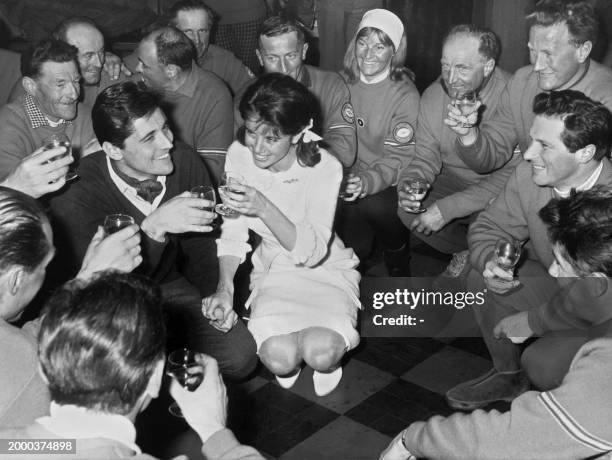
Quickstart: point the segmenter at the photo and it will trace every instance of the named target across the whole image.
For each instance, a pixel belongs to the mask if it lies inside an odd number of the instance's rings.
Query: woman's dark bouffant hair
[[[318,102],[314,96],[306,87],[289,76],[278,73],[269,73],[260,77],[248,87],[239,104],[239,110],[243,120],[252,120],[270,125],[275,135],[288,135],[293,136],[300,133],[309,123],[311,119],[317,120],[319,112]],[[303,142],[301,137],[297,143],[296,155],[300,165],[311,167],[317,164],[320,160],[319,146],[317,142]],[[242,126],[238,133],[238,140],[244,145],[245,126]]]

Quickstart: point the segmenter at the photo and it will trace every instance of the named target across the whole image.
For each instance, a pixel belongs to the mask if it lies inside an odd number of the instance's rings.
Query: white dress
[[[292,251],[285,250],[270,230],[258,217],[224,218],[221,237],[217,240],[218,256],[231,255],[244,259],[251,247],[247,242],[249,228],[261,236],[262,240],[252,256],[251,293],[247,305],[251,310],[248,328],[255,338],[258,348],[268,337],[295,332],[306,328],[319,326],[334,330],[343,336],[349,350],[359,344],[359,334],[355,328],[360,304],[358,287],[360,276],[356,268],[359,261],[352,249],[346,247],[332,229],[342,172],[341,164],[325,150],[320,149],[321,161],[313,167],[302,166],[296,161],[287,171],[275,172],[259,168],[254,164],[250,150],[236,141],[230,147],[227,153],[225,169],[243,176],[247,184],[256,188],[281,210],[297,229],[296,245]]]

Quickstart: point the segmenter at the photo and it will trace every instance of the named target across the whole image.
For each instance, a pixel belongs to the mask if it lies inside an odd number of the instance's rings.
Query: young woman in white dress
[[[357,314],[359,308],[357,258],[333,232],[333,224],[342,171],[341,163],[318,145],[319,137],[310,130],[318,111],[317,100],[303,85],[288,76],[273,73],[262,76],[246,90],[239,106],[244,123],[237,140],[228,148],[225,172],[239,174],[243,179],[241,184],[232,186],[232,191],[219,190],[224,204],[240,212],[237,218],[224,217],[221,236],[217,241],[220,270],[220,278],[217,291],[203,300],[203,313],[220,330],[229,330],[237,319],[233,308],[234,276],[239,265],[252,248],[247,242],[249,229],[258,234],[262,239],[252,256],[251,293],[247,305],[251,310],[248,326],[256,341],[261,362],[275,375],[281,386],[289,388],[296,382],[304,362],[314,369],[313,379],[315,394],[322,396],[336,388],[342,376],[341,357],[360,342],[356,328]]]

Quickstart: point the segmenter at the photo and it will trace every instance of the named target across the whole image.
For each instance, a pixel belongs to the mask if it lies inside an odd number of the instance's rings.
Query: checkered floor
[[[288,390],[281,388],[270,373],[263,368],[249,382],[229,387],[230,413],[228,423],[242,443],[254,446],[268,458],[293,459],[375,459],[397,433],[413,421],[426,419],[434,414],[449,415],[452,411],[444,402],[444,393],[455,384],[480,375],[492,366],[482,339],[468,338],[436,340],[428,338],[373,338],[365,337],[357,349],[349,354],[343,368],[344,373],[340,386],[328,396],[320,398],[314,394],[311,369],[305,367],[294,387]],[[418,245],[412,258],[413,274],[432,276],[441,272],[447,260]],[[146,443],[151,439],[140,442],[145,451],[168,457],[172,454],[185,453],[185,443],[172,450]],[[162,400],[156,403],[165,412],[168,401]],[[161,439],[166,439],[174,433],[166,428]],[[198,458],[197,447],[189,453],[191,459]],[[497,408],[504,411],[508,404],[500,404]],[[185,430],[184,421],[183,426],[175,429],[177,433]]]

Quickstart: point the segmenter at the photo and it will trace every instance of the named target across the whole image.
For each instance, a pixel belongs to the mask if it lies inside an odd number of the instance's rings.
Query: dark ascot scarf
[[[154,179],[146,179],[141,181],[125,174],[117,168],[114,161],[110,162],[114,172],[124,181],[130,186],[136,189],[138,195],[151,204],[155,199],[163,190],[163,185],[158,181]]]

